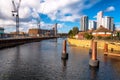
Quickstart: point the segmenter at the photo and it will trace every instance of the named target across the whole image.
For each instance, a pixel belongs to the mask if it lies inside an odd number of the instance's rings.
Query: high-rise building
[[[90,20],[89,21],[89,25],[88,29],[90,30],[94,29],[95,31],[97,24],[96,26],[97,22],[96,21]]]
[[[103,17],[103,12],[101,11],[100,10],[97,14],[97,28],[101,27],[99,26],[101,25],[106,28],[112,31],[116,30],[115,29],[114,24],[113,17],[111,17],[107,16]]]
[[[102,23],[104,23],[102,25],[106,28],[112,31],[114,31],[114,26],[113,17],[105,16],[103,19]]]
[[[111,21],[110,25],[110,29],[111,31],[115,31],[115,29],[114,18],[112,17],[111,16],[110,23]]]
[[[101,27],[99,26],[103,24],[102,22],[103,16],[103,11],[99,11],[97,14],[97,28]]]
[[[81,27],[80,25],[81,29],[80,27],[81,31],[87,31],[88,29],[88,16],[82,16],[80,22]]]
[[[110,29],[113,31],[117,30],[116,29],[115,24],[112,25],[114,26]]]

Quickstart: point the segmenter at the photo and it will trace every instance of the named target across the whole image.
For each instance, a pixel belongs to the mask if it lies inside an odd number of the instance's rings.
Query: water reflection
[[[120,58],[118,57],[116,57],[104,56],[102,50],[98,50],[98,58],[100,62],[99,70],[89,68],[89,60],[90,58],[89,53],[89,49],[82,47],[77,47],[69,46],[67,47],[67,51],[69,54],[69,59],[67,60],[61,60],[62,46],[63,39],[57,39],[57,43],[55,38],[50,40],[45,40],[38,42],[26,44],[15,47],[2,50],[0,50],[0,80],[119,80],[120,78]]]
[[[67,67],[67,60],[63,59],[62,60],[62,67],[63,71],[65,71]]]
[[[97,75],[99,70],[99,68],[96,68],[90,67],[90,80],[97,80],[97,76],[98,77]]]
[[[108,56],[104,55],[103,58],[105,64],[109,63],[108,62]]]

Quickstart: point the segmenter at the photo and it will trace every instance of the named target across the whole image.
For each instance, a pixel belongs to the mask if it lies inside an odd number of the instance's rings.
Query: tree
[[[102,39],[102,36],[97,36],[97,39]]]
[[[74,36],[77,34],[78,34],[79,30],[78,27],[73,27],[72,31]]]
[[[76,33],[77,35],[79,31],[78,27],[73,27],[73,29],[68,32],[69,37],[72,37],[76,35]]]
[[[92,39],[93,37],[91,34],[87,33],[85,33],[84,36],[86,39]]]
[[[68,33],[69,37],[73,37],[73,31],[71,29]]]
[[[120,39],[120,32],[117,32],[117,38]]]

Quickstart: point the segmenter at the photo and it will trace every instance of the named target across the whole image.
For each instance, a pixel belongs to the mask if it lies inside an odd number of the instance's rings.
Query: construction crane
[[[14,1],[15,0],[12,0],[13,9],[12,13],[13,14],[11,15],[16,17],[16,35],[19,36],[19,11],[21,0],[19,0],[19,2],[17,6]]]
[[[37,24],[39,30],[41,26],[40,19],[40,18],[37,18]]]

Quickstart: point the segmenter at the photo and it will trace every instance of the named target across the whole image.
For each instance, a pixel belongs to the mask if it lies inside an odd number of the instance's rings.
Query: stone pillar
[[[67,41],[65,40],[64,39],[63,44],[62,57],[60,58],[64,59],[68,59],[67,47],[66,46]]]
[[[99,61],[97,59],[97,42],[93,42],[92,52],[92,56],[89,62],[89,65],[92,67],[99,67]]]

